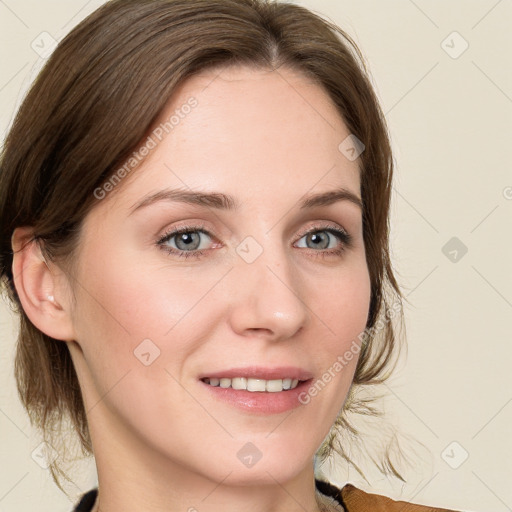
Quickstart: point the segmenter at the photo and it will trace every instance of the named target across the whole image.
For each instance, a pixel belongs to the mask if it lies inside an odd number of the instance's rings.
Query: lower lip
[[[232,388],[222,388],[219,386],[212,386],[200,380],[199,382],[216,398],[242,410],[266,415],[282,413],[304,404],[298,400],[301,393],[307,392],[312,379],[298,383],[296,388],[279,392],[253,392],[245,390],[236,390]]]

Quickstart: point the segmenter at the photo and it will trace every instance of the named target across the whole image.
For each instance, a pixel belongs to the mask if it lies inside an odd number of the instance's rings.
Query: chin
[[[261,459],[256,465],[251,468],[243,467],[236,465],[229,471],[220,472],[216,478],[219,482],[225,479],[226,484],[234,486],[257,486],[268,485],[275,486],[276,481],[283,485],[297,477],[305,468],[301,466],[292,464],[284,464],[280,461],[267,461],[265,464]],[[229,477],[225,477],[229,472]]]
[[[282,445],[276,446],[267,439],[266,443],[257,441],[253,443],[249,441],[235,442],[236,448],[227,448],[214,457],[215,472],[218,478],[223,479],[229,474],[226,483],[243,486],[252,485],[275,485],[276,481],[283,483],[294,479],[310,465],[313,472],[313,457],[305,457],[307,450],[297,450],[297,443],[293,443],[294,446],[283,447]]]

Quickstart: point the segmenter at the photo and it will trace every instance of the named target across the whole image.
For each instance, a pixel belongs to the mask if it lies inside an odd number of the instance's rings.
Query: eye
[[[212,238],[212,235],[201,226],[186,226],[181,228],[172,230],[159,239],[157,243],[164,250],[172,254],[187,258],[190,257],[198,257],[202,255],[208,244],[203,240],[206,238]]]
[[[316,227],[302,236],[298,243],[303,240],[305,245],[299,245],[297,246],[312,249],[320,256],[339,255],[349,247],[352,245],[352,237],[346,231],[332,227]]]
[[[157,242],[158,246],[170,254],[186,258],[200,258],[207,252],[211,243],[207,241],[215,238],[202,226],[184,226],[179,228],[171,230],[163,235]],[[310,249],[315,257],[319,256],[323,257],[338,256],[352,245],[352,236],[344,230],[331,226],[316,226],[302,235],[297,243],[296,247]],[[300,245],[302,239],[306,245]],[[217,247],[222,246],[218,242]]]

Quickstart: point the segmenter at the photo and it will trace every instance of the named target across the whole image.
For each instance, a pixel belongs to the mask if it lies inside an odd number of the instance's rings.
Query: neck
[[[313,464],[313,460],[297,473],[284,475],[272,472],[272,466],[265,467],[261,462],[249,470],[239,463],[230,468],[222,468],[221,464],[208,466],[208,462],[190,467],[188,461],[171,460],[159,451],[153,450],[136,435],[119,427],[114,429],[111,421],[106,425],[90,422],[91,432],[98,474],[98,497],[92,512],[140,512],[158,512],[179,510],[190,512],[238,512],[245,509],[254,512],[320,512],[326,510],[316,490]]]
[[[171,485],[167,486],[172,492],[157,494],[145,488],[142,481],[139,486],[127,490],[126,485],[113,487],[100,483],[106,479],[99,478],[98,495],[91,512],[115,512],[121,510],[125,512],[133,512],[143,510],[147,512],[156,512],[174,510],[185,510],[189,512],[233,512],[241,510],[249,510],[256,512],[336,512],[343,509],[334,505],[334,501],[320,494],[314,487],[314,477],[311,481],[311,485],[306,486],[302,484],[291,483],[262,486],[231,486],[225,483],[211,481],[208,492],[204,493],[204,486],[199,492],[188,489],[180,489]],[[125,480],[121,477],[117,480],[121,485]]]

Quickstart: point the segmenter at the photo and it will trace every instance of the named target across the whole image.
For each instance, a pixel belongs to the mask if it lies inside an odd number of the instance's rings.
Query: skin
[[[240,512],[319,511],[314,484],[313,457],[331,427],[347,396],[357,363],[356,356],[308,404],[280,414],[264,415],[243,411],[211,397],[197,378],[202,373],[238,366],[300,366],[320,378],[365,328],[370,298],[370,283],[362,231],[362,212],[356,204],[346,200],[302,211],[297,206],[302,196],[344,187],[360,197],[359,161],[349,161],[337,147],[350,133],[326,93],[298,72],[282,68],[275,71],[238,67],[200,73],[182,84],[161,116],[167,118],[193,95],[199,103],[150,154],[143,164],[94,207],[85,219],[71,277],[57,266],[44,264],[34,243],[14,255],[16,284],[24,309],[38,329],[68,344],[84,396],[99,478],[99,509],[104,512],[161,511]],[[130,209],[148,195],[167,188],[221,192],[232,196],[241,204],[237,213],[175,202],[159,202],[130,214]],[[188,259],[167,253],[156,243],[169,229],[191,224],[203,226],[213,237],[200,233],[203,256]],[[262,247],[263,253],[249,265],[235,249],[249,235]],[[147,367],[133,354],[143,339],[151,339],[161,354]],[[345,244],[322,230],[328,227],[344,228],[353,239],[341,254],[321,257],[321,253]],[[250,468],[241,463],[236,453],[249,441],[261,451],[263,457]],[[317,231],[329,240],[329,249],[317,248],[304,234]],[[16,250],[27,231],[19,228],[12,239]],[[176,238],[166,243],[177,250]]]

